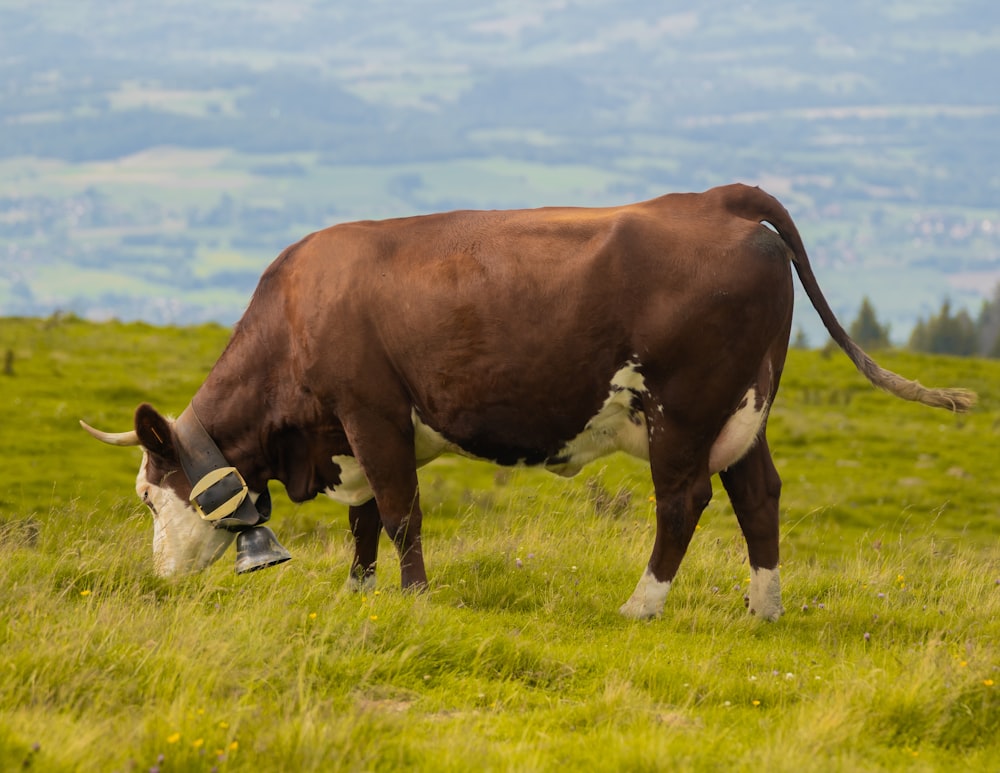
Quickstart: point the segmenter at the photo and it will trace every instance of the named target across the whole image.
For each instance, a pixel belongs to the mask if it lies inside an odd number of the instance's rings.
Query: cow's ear
[[[178,458],[173,441],[172,429],[169,421],[148,404],[143,402],[136,410],[135,417],[135,427],[140,443],[148,452],[171,462],[177,462]]]

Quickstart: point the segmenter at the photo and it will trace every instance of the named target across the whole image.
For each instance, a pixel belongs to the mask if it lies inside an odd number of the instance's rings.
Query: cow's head
[[[155,573],[163,577],[204,569],[219,558],[236,536],[232,531],[215,528],[213,524],[203,519],[189,501],[192,487],[181,466],[174,430],[174,423],[161,415],[150,405],[144,403],[135,412],[135,430],[121,433],[100,432],[81,421],[81,425],[93,436],[103,442],[119,446],[142,446],[143,456],[136,481],[136,493],[153,515],[153,561]]]

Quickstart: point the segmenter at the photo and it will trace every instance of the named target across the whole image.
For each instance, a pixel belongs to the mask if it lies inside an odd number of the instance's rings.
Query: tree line
[[[974,318],[966,309],[953,310],[949,299],[944,300],[939,311],[926,319],[920,318],[910,334],[906,347],[912,351],[960,356],[978,356],[990,358],[1000,358],[1000,284],[994,289],[993,299],[984,301],[978,314]],[[873,350],[891,347],[889,324],[881,323],[869,298],[864,297],[857,316],[849,326],[849,334],[862,348]],[[794,345],[800,346],[805,342],[801,332],[796,338]]]

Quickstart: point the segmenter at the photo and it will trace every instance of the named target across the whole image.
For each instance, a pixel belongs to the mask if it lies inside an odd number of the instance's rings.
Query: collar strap
[[[236,531],[263,523],[269,518],[259,512],[249,497],[246,482],[237,469],[229,464],[196,415],[193,406],[189,405],[177,420],[174,427],[181,465],[192,487],[190,498],[191,505],[203,519],[214,523],[215,527]]]

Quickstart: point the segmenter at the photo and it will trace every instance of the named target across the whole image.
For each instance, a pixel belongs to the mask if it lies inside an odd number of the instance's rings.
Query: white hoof
[[[640,579],[630,599],[620,607],[620,612],[623,616],[634,619],[647,619],[660,616],[664,608],[666,598],[671,585],[670,581],[658,581],[647,567]]]
[[[352,575],[349,576],[347,585],[349,590],[356,593],[369,592],[375,589],[376,585],[376,577],[374,573],[363,578],[359,578]]]
[[[772,622],[778,620],[784,611],[782,606],[779,573],[778,569],[761,569],[751,569],[751,578],[748,601],[748,609],[751,614]]]

